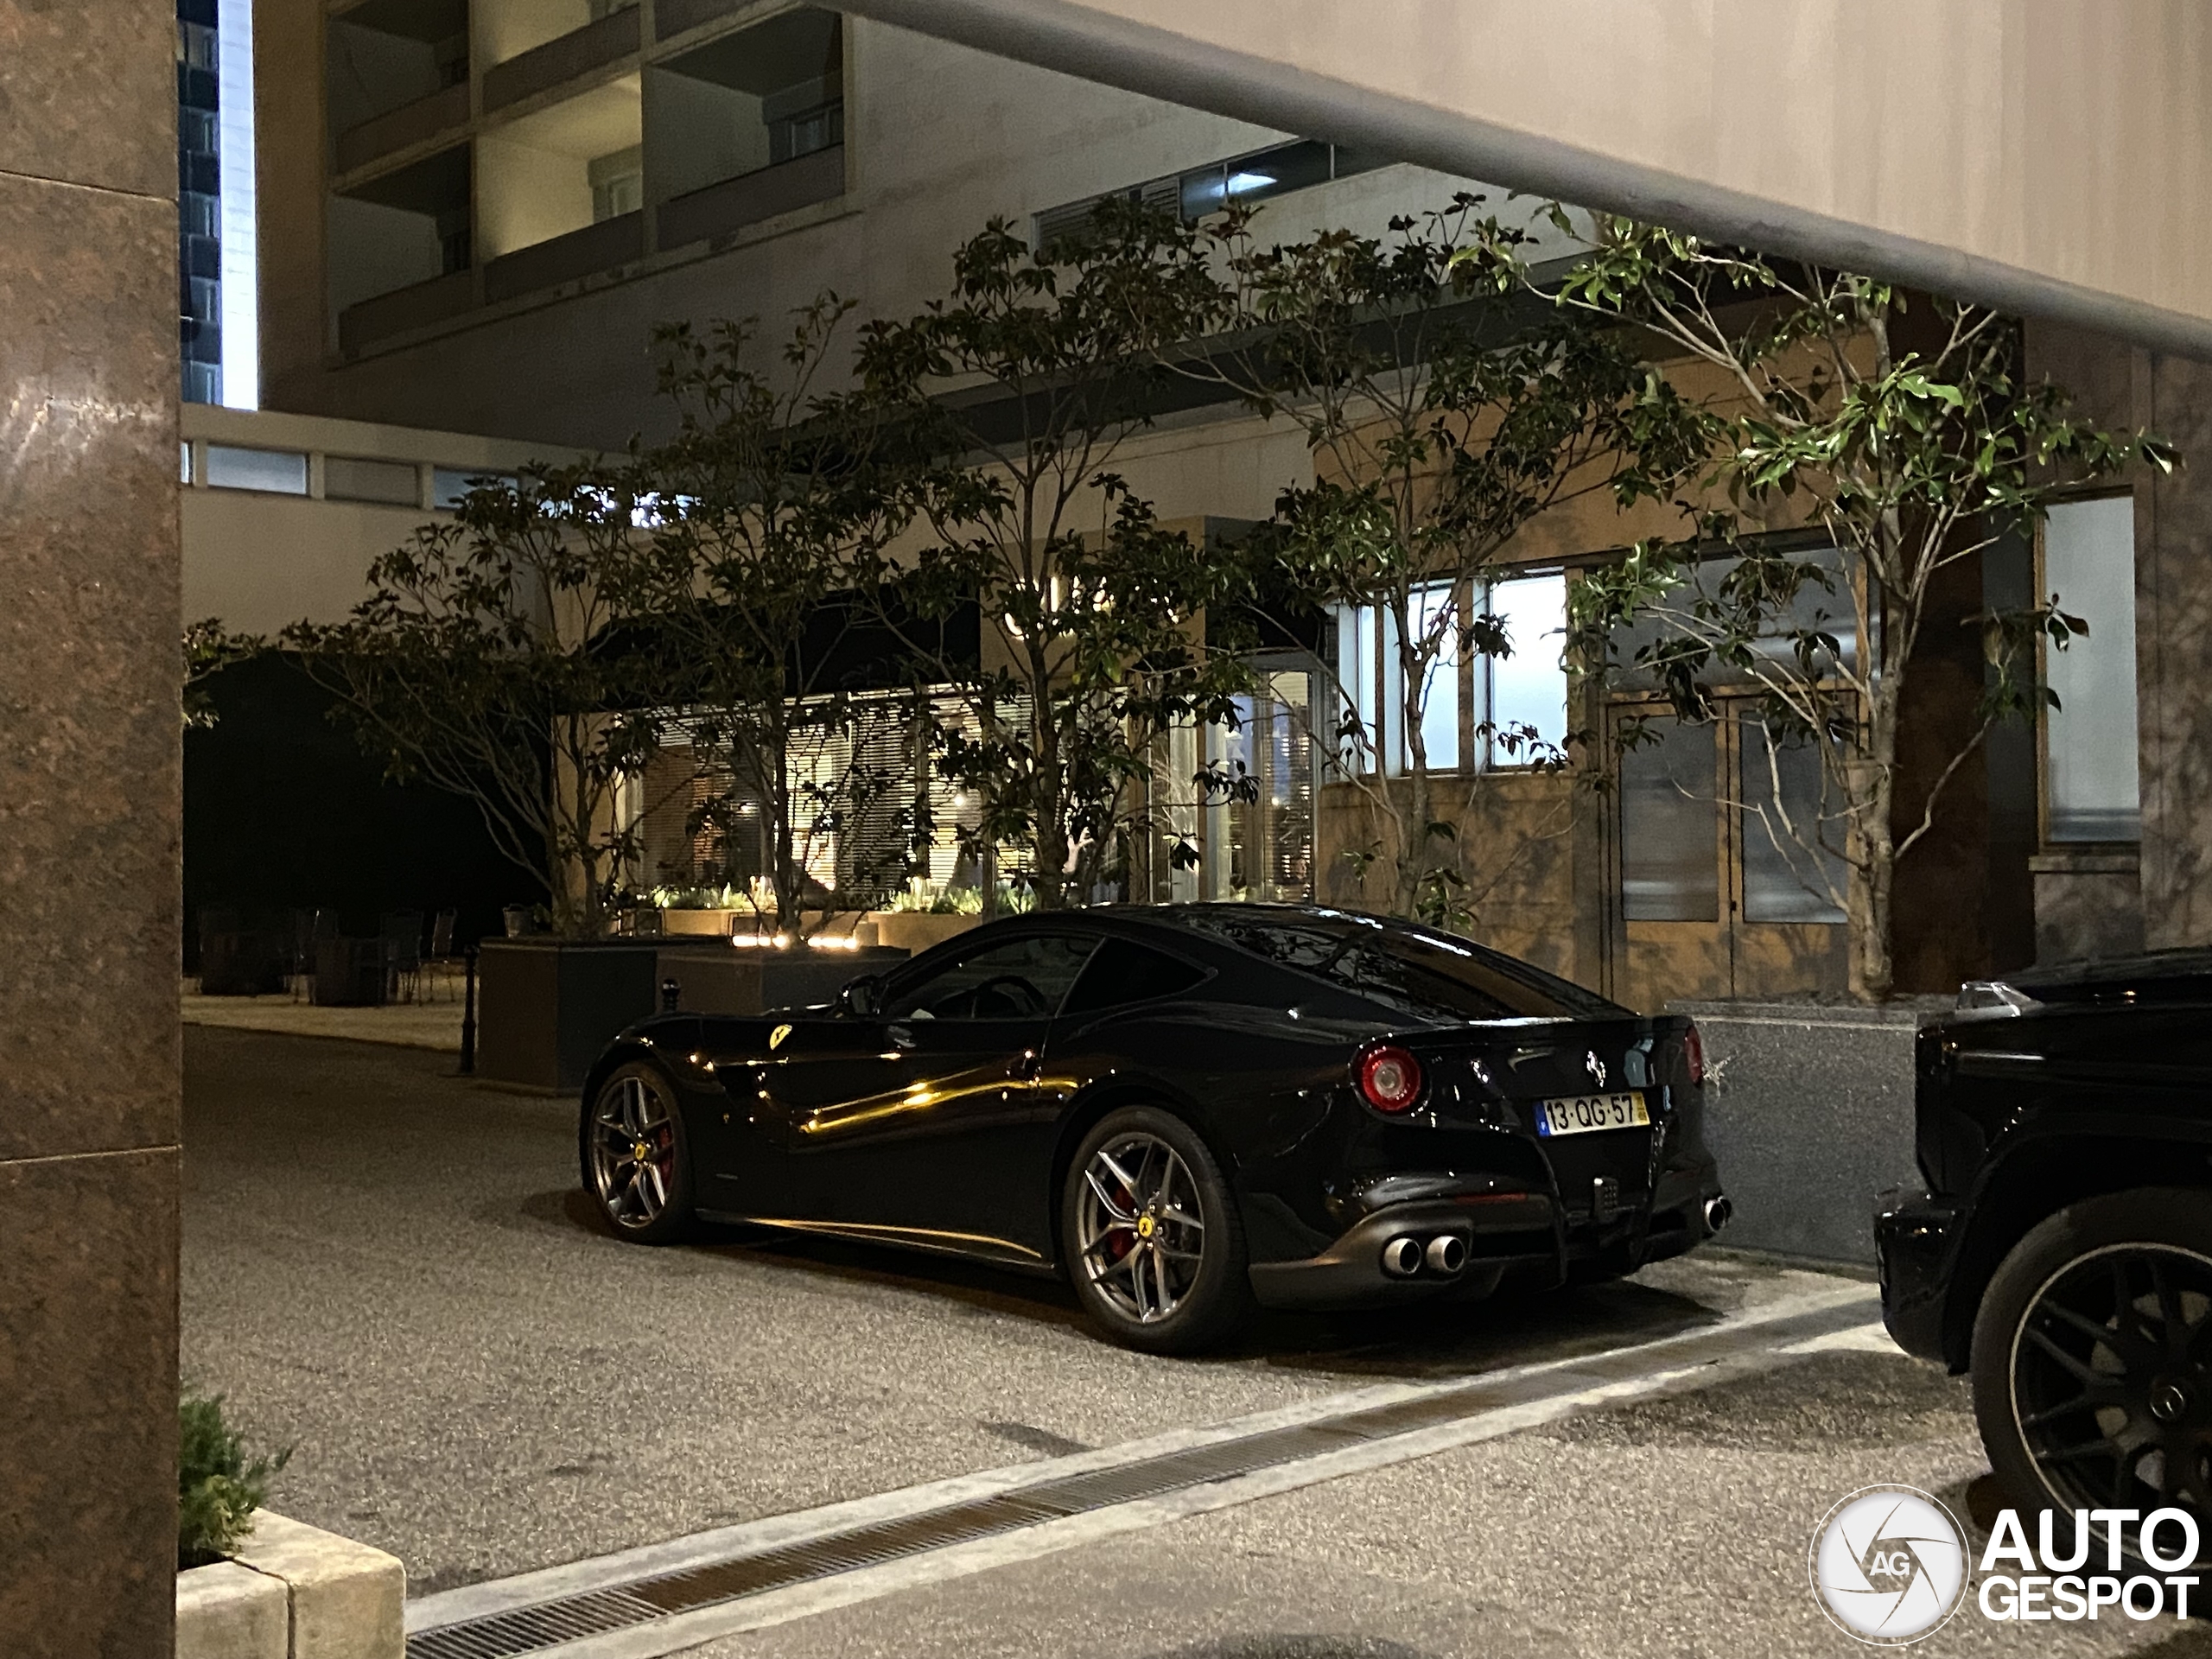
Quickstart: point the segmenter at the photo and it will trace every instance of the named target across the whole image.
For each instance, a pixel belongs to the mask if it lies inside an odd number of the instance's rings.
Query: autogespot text
[[[2063,1554],[2063,1516],[2049,1510],[2040,1514],[2033,1550],[2016,1510],[2001,1510],[1980,1561],[1980,1608],[1985,1616],[1995,1621],[2094,1620],[2105,1609],[2116,1609],[2133,1621],[2146,1621],[2168,1612],[2179,1618],[2190,1616],[2190,1595],[2199,1579],[2187,1571],[2197,1560],[2200,1540],[2196,1519],[2179,1509],[2164,1508],[2148,1513],[2131,1509],[2074,1510],[2070,1546]],[[2137,1564],[2122,1560],[2122,1527],[2140,1522],[2136,1554],[2156,1573],[2127,1571]],[[2101,1572],[2090,1570],[2093,1550],[2101,1556]]]

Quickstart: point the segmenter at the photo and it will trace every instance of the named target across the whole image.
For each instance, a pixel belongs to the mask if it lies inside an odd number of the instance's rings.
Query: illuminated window
[[[2088,635],[2047,652],[2046,677],[2059,702],[2046,717],[2048,830],[2052,842],[2123,842],[2140,839],[2140,808],[2138,769],[2133,521],[2133,498],[2123,495],[2060,505],[2050,511],[2044,531],[2044,594],[2056,594],[2060,609],[2088,623]]]

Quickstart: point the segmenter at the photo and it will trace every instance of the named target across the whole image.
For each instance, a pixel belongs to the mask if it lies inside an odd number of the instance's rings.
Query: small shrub
[[[225,1423],[222,1395],[207,1395],[188,1388],[181,1399],[179,1460],[179,1570],[211,1563],[230,1554],[251,1531],[252,1514],[266,1497],[270,1478],[283,1469],[290,1458],[290,1447],[249,1460],[244,1438]]]

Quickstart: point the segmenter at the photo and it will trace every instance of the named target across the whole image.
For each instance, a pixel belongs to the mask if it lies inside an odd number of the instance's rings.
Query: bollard
[[[681,990],[680,982],[674,977],[663,978],[660,986],[660,1011],[664,1014],[673,1014],[679,1010]]]
[[[461,1030],[459,1074],[464,1076],[473,1076],[475,1069],[476,1027],[476,993],[478,949],[472,945],[465,952],[465,992],[464,1012]]]

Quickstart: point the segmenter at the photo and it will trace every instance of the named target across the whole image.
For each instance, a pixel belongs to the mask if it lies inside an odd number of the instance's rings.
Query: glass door
[[[1646,1010],[1685,999],[1777,996],[1842,990],[1846,982],[1842,819],[1818,751],[1808,742],[1772,739],[1749,698],[1726,698],[1711,722],[1687,722],[1648,704],[1616,703],[1611,712],[1617,736],[1627,721],[1642,721],[1642,739],[1620,753],[1615,839],[1613,995]]]

